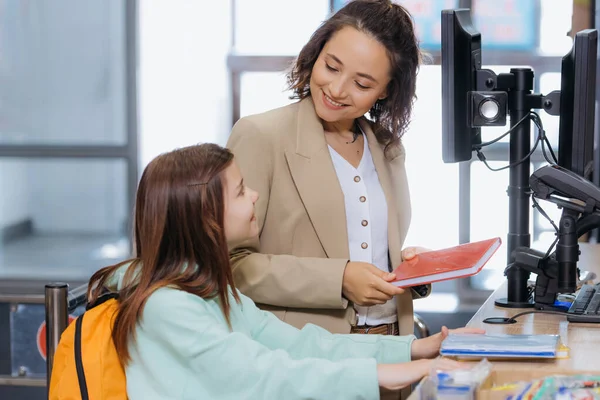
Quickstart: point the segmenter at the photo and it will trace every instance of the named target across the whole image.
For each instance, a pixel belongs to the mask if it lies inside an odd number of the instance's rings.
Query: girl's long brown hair
[[[229,286],[233,289],[234,298],[239,301],[233,280],[224,228],[224,170],[232,163],[233,156],[230,151],[215,144],[203,144],[183,148],[158,156],[148,164],[143,173],[136,195],[134,230],[135,258],[100,270],[91,277],[88,289],[88,300],[93,303],[102,294],[109,279],[124,264],[131,262],[123,279],[124,285],[119,293],[119,309],[115,319],[112,335],[115,347],[124,366],[130,359],[128,345],[135,337],[135,328],[147,300],[156,289],[169,285],[203,298],[218,297],[228,324],[230,307],[228,296]]]

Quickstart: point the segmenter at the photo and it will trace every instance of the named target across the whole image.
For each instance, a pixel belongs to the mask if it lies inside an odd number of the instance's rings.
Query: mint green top
[[[414,336],[345,335],[333,334],[311,323],[299,330],[281,321],[271,313],[259,310],[251,299],[241,294],[240,305],[230,294],[232,331],[227,325],[217,299],[205,299],[174,288],[164,287],[152,294],[146,304],[137,328],[135,341],[130,344],[131,362],[125,367],[129,400],[174,399],[328,399],[380,399],[376,369],[376,363],[396,363],[410,361],[410,350]]]

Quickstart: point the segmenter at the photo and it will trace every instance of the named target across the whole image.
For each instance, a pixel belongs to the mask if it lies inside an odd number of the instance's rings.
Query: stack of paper
[[[465,358],[556,358],[560,344],[559,335],[520,335],[498,334],[494,335],[488,334],[451,334],[442,342],[440,353],[444,356],[449,356]]]

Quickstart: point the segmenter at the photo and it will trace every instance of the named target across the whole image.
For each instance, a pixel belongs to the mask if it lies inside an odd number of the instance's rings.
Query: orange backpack
[[[85,312],[69,325],[62,334],[55,353],[49,391],[49,400],[127,400],[125,372],[118,357],[111,335],[115,315],[118,309],[118,296],[114,293],[106,293],[93,304],[88,305]]]

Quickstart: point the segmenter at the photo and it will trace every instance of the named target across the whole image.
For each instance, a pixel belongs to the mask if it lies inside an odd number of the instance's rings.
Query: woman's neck
[[[327,132],[338,133],[342,133],[350,131],[353,131],[355,120],[351,119],[352,120],[347,120],[332,122],[322,121],[323,129]]]

